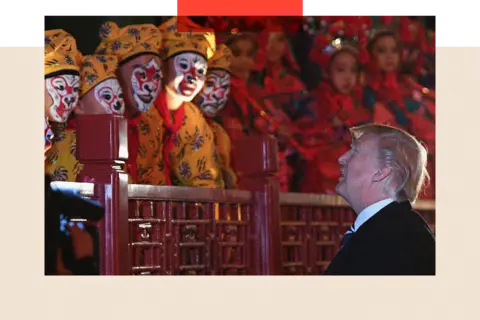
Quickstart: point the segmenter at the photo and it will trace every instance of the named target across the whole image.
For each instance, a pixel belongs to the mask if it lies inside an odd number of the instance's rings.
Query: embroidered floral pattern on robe
[[[51,176],[52,181],[60,181],[75,182],[79,173],[84,166],[78,162],[76,158],[76,133],[75,129],[67,128],[65,124],[55,123],[51,123],[51,128],[54,134],[53,143],[52,147],[46,152],[45,173]]]
[[[138,184],[160,185],[167,185],[164,171],[163,152],[163,141],[164,135],[163,120],[155,107],[153,107],[146,113],[142,113],[137,125],[138,133],[138,153],[136,158],[137,166]]]
[[[174,185],[187,186],[192,186],[216,188],[224,188],[224,183],[219,163],[219,157],[215,146],[214,135],[212,130],[198,108],[192,103],[185,102],[183,106],[185,114],[183,124],[175,135],[174,140],[174,146],[170,154],[170,158],[172,170],[172,182]]]

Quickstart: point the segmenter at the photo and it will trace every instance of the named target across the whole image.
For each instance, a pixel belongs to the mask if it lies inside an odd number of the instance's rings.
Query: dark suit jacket
[[[409,202],[392,202],[364,223],[351,237],[348,241],[339,251],[325,271],[325,275],[435,275],[435,237],[425,221],[418,213],[413,210]]]

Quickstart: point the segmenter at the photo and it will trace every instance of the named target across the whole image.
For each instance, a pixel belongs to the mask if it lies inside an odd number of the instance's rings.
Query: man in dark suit
[[[412,209],[411,203],[414,203],[428,176],[426,168],[427,158],[427,151],[413,136],[397,128],[381,125],[372,124],[351,128],[352,138],[352,148],[339,159],[342,175],[336,188],[338,193],[348,202],[357,214],[357,219],[344,236],[340,250],[325,271],[325,275],[435,275],[435,238],[427,224],[419,214]]]

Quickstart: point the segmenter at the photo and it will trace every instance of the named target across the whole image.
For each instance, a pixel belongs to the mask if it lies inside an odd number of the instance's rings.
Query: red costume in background
[[[424,143],[427,148],[429,158],[428,161],[428,171],[432,179],[431,184],[420,196],[423,198],[434,198],[435,192],[434,178],[435,172],[435,91],[424,88],[411,78],[400,75],[396,72],[387,73],[379,71],[377,67],[370,64],[368,69],[366,78],[367,82],[364,89],[364,104],[373,114],[375,123],[389,124],[403,129],[412,134]]]
[[[304,119],[301,124],[302,132],[305,136],[305,146],[315,150],[315,157],[306,163],[304,177],[300,186],[300,192],[311,193],[319,193],[336,194],[335,189],[341,174],[340,171],[341,167],[337,159],[350,149],[351,139],[349,128],[372,122],[372,114],[362,106],[362,87],[358,84],[353,88],[352,92],[345,94],[336,90],[330,80],[329,67],[332,59],[338,51],[342,51],[343,41],[337,36],[341,35],[347,39],[352,39],[359,36],[363,40],[364,30],[368,23],[356,17],[337,17],[327,20],[321,19],[326,25],[326,33],[318,34],[314,41],[314,45],[309,56],[310,60],[321,68],[322,74],[326,75],[314,92],[316,102],[315,119]],[[351,51],[358,63],[366,59],[364,50],[359,50],[359,55]],[[337,41],[341,41],[342,45],[338,46]]]
[[[283,33],[283,28],[277,25],[269,25],[258,37],[259,50],[258,50],[255,62],[255,70],[249,85],[251,91],[257,100],[261,102],[266,111],[280,127],[288,128],[290,139],[296,133],[295,124],[295,113],[298,112],[292,102],[295,96],[305,91],[306,87],[295,73],[300,70],[289,47],[288,41]],[[280,185],[281,192],[288,192],[291,188],[291,181],[294,170],[287,162],[287,158],[295,152],[296,147],[287,139],[279,139],[279,171],[276,177]],[[276,62],[269,58],[269,54],[268,49],[270,37],[284,37],[284,50]]]

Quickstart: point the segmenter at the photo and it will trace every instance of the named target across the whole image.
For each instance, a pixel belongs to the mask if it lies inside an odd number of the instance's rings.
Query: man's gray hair
[[[358,140],[362,135],[370,134],[376,138],[379,152],[378,157],[380,168],[390,168],[391,172],[385,181],[385,191],[389,194],[391,198],[397,201],[406,201],[415,202],[420,192],[429,182],[430,178],[427,169],[427,150],[414,136],[398,128],[386,125],[374,124],[369,124],[351,128],[352,140]]]

